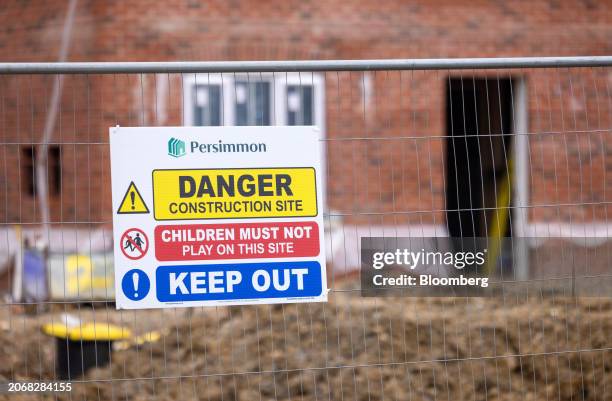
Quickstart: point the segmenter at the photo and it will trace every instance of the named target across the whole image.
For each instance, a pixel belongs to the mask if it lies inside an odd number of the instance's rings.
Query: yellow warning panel
[[[201,169],[179,170],[153,170],[153,190],[154,216],[156,220],[228,219],[241,218],[310,217],[318,216],[315,168],[252,168],[250,169]]]
[[[117,211],[117,214],[145,214],[150,212],[140,193],[134,183],[135,182],[131,182],[125,194]]]

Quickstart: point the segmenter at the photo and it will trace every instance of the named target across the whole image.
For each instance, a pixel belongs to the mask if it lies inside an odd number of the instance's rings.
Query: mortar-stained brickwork
[[[610,196],[605,190],[612,174],[610,130],[612,122],[612,70],[605,68],[531,70],[324,72],[324,120],[328,168],[327,197],[329,207],[351,221],[370,224],[444,224],[447,134],[446,103],[449,79],[468,81],[486,77],[490,80],[509,78],[525,83],[527,124],[529,167],[529,219],[535,221],[586,222],[606,221]],[[612,7],[606,2],[521,1],[517,2],[460,2],[438,1],[407,2],[341,1],[316,2],[294,1],[232,2],[163,1],[79,1],[68,60],[106,61],[331,59],[608,55],[612,50]],[[184,75],[176,74],[65,75],[60,105],[52,139],[61,149],[61,191],[51,198],[52,222],[111,222],[109,179],[108,126],[179,125],[183,122]],[[7,223],[35,223],[39,217],[35,198],[27,194],[23,147],[40,142],[54,82],[59,76],[0,76],[0,205],[0,221]],[[0,10],[0,61],[54,61],[57,57],[66,9],[64,1],[48,1],[36,7],[32,2],[6,1]],[[495,110],[490,109],[484,126],[493,125],[486,134],[508,134],[495,127]],[[313,76],[303,72],[300,77],[306,84]],[[248,79],[258,80],[260,74],[249,74]],[[196,78],[206,83],[207,73]]]

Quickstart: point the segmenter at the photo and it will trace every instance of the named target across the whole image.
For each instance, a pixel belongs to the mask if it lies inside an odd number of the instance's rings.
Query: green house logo
[[[170,156],[177,157],[177,158],[185,155],[186,154],[185,149],[185,142],[181,140],[174,138],[170,138],[168,142],[168,153]]]

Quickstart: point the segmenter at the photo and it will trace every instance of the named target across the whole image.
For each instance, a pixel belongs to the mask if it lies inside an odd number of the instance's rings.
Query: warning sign
[[[134,182],[130,182],[130,183],[117,211],[117,214],[134,214],[149,213],[149,209],[143,199],[135,185]]]
[[[155,228],[155,240],[156,256],[159,261],[192,260],[215,260],[227,258],[236,259],[248,259],[302,257],[316,257],[320,253],[318,224],[314,222],[293,222],[289,223],[262,223],[191,225],[160,225]]]
[[[319,131],[313,127],[179,127],[125,128],[110,128],[113,205],[116,212],[113,216],[116,306],[128,309],[326,301],[327,295],[322,208],[324,186]]]
[[[153,170],[154,213],[157,220],[181,220],[231,218],[294,217],[315,217],[317,213],[316,180],[314,168],[198,170]]]
[[[132,260],[136,260],[141,258],[145,256],[146,252],[148,251],[149,243],[148,239],[146,235],[142,230],[136,228],[132,228],[126,231],[125,231],[121,238],[121,249],[125,257]]]

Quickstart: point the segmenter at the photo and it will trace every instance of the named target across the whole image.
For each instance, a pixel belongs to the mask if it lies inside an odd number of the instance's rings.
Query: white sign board
[[[314,127],[172,127],[134,128],[110,127],[116,308],[134,309],[223,305],[327,301],[323,219],[323,179],[319,130]]]

